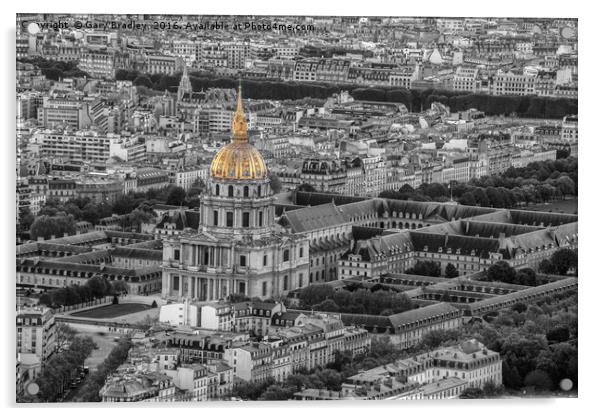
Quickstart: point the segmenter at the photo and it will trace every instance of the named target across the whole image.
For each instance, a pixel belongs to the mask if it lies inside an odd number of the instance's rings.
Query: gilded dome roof
[[[232,119],[232,137],[231,142],[222,147],[213,158],[210,168],[210,175],[213,177],[229,179],[263,179],[267,177],[267,169],[263,158],[258,150],[248,142],[247,125],[244,115],[240,86],[237,101],[237,107]]]

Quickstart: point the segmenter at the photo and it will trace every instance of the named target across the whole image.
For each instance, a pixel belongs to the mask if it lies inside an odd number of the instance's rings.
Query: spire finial
[[[232,123],[232,142],[245,142],[248,140],[247,135],[247,123],[245,119],[243,106],[242,99],[242,92],[241,81],[239,78],[239,85],[237,97],[237,101],[236,110],[233,116]]]

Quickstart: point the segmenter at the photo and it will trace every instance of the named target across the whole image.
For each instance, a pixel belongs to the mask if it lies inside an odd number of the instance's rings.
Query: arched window
[[[232,185],[229,185],[228,188],[228,197],[233,197],[234,195],[234,190]]]
[[[243,191],[243,195],[244,197],[248,197],[249,195],[249,190],[248,186],[244,186]]]

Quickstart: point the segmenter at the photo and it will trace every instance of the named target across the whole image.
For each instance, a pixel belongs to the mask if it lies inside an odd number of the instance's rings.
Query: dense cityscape
[[[539,397],[578,397],[577,297],[578,287],[578,74],[577,19],[356,17],[18,14],[16,40],[17,172],[16,195],[16,399],[18,403],[95,402],[189,402],[266,400],[419,400]]]

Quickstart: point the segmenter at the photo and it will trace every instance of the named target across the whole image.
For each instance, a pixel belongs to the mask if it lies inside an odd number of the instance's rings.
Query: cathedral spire
[[[247,127],[247,123],[245,119],[243,106],[242,101],[242,90],[241,83],[239,80],[239,85],[237,97],[237,101],[236,110],[233,116],[232,121],[232,142],[248,142]]]
[[[178,89],[177,93],[177,97],[178,101],[182,100],[182,98],[186,95],[184,94],[188,94],[192,93],[192,88],[190,80],[188,74],[187,66],[185,65]]]

